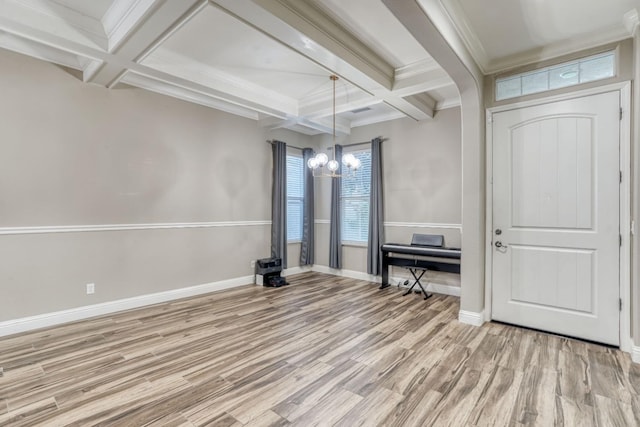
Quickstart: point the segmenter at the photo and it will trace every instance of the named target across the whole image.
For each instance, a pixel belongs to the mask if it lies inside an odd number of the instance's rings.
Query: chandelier
[[[331,75],[330,79],[333,83],[333,134],[332,132],[333,142],[332,159],[330,160],[328,155],[322,152],[318,153],[313,157],[308,160],[307,165],[313,172],[313,177],[339,177],[345,175],[354,175],[361,165],[360,160],[350,153],[343,155],[341,160],[346,169],[346,173],[340,174],[338,172],[340,164],[336,159],[336,82],[339,76]]]

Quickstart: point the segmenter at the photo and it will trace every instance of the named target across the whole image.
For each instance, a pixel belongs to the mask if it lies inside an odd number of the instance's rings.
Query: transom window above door
[[[590,56],[576,60],[562,63],[528,72],[509,76],[496,79],[495,90],[495,99],[498,101],[543,92],[563,88],[616,76],[616,54],[614,50],[604,53]]]

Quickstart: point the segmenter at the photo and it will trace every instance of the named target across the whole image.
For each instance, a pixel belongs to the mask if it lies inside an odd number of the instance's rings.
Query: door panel
[[[615,345],[619,344],[619,112],[620,100],[619,91],[495,114],[493,122],[493,219],[494,231],[493,242],[501,242],[493,248],[493,300],[492,317],[498,320]]]

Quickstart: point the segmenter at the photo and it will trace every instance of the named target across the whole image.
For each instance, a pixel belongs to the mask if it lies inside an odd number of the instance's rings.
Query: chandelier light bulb
[[[352,168],[355,163],[356,159],[354,155],[350,153],[346,154],[342,157],[342,163],[347,167]]]
[[[327,154],[325,153],[318,153],[315,157],[315,158],[317,161],[319,166],[322,167],[326,165],[329,160]]]
[[[339,165],[338,161],[334,160],[330,160],[329,162],[328,160],[327,166],[328,170],[332,172],[336,172],[338,170],[339,166]]]
[[[318,168],[319,164],[317,159],[316,157],[312,157],[311,159],[310,157],[307,163],[307,164],[309,168],[314,169]]]
[[[360,168],[361,164],[361,163],[360,159],[354,157],[354,160],[351,166],[351,167],[354,171]]]

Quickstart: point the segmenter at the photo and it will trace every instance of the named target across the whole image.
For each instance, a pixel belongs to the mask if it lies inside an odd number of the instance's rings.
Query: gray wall
[[[460,228],[443,228],[436,226],[427,228],[414,226],[429,224],[460,224],[462,195],[461,126],[460,108],[438,111],[433,120],[417,122],[408,118],[379,123],[352,129],[351,137],[337,141],[345,144],[367,141],[380,135],[387,139],[383,144],[385,222],[398,224],[385,226],[386,242],[410,243],[412,233],[444,234],[447,245],[460,247],[461,241]],[[321,179],[316,188],[316,219],[322,221],[316,224],[316,264],[328,265],[330,183],[328,179]],[[343,269],[366,273],[366,247],[343,246]],[[459,286],[461,276],[429,272],[431,281]],[[325,136],[318,136],[314,138],[316,146],[325,147],[332,142]],[[406,272],[402,269],[394,269],[392,275],[405,278]]]
[[[0,116],[2,120],[2,155],[0,159],[0,226],[5,233],[15,227],[38,227],[244,221],[270,221],[271,156],[267,138],[296,139],[298,134],[284,131],[268,135],[254,121],[137,89],[110,90],[81,82],[71,73],[55,65],[0,50]],[[0,282],[3,292],[0,321],[251,275],[250,260],[269,256],[270,225],[238,225],[226,227],[188,228],[0,235]],[[85,295],[86,283],[96,283],[95,295]]]

